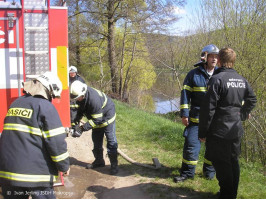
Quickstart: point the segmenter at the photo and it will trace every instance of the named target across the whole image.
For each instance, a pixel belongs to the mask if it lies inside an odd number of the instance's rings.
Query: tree
[[[147,32],[161,31],[165,29],[167,26],[178,18],[171,12],[174,8],[174,6],[181,6],[185,4],[185,0],[171,0],[166,1],[162,0],[145,0],[147,1],[139,0],[98,0],[84,1],[80,0],[80,6],[79,13],[72,13],[71,17],[78,16],[76,15],[82,14],[91,19],[95,21],[100,26],[94,30],[94,33],[106,38],[107,39],[108,59],[109,63],[111,80],[112,84],[112,92],[117,93],[119,92],[119,83],[118,74],[119,72],[117,64],[117,55],[115,43],[115,30],[118,24],[123,21],[127,21],[132,24],[140,30]]]
[[[266,154],[265,141],[266,134],[265,117],[265,102],[266,96],[265,89],[265,60],[266,56],[265,27],[265,0],[232,0],[234,1],[224,0],[219,1],[213,0],[201,0],[204,12],[200,18],[205,20],[204,29],[215,33],[215,37],[218,42],[220,47],[231,47],[237,52],[237,59],[235,69],[246,78],[247,78],[255,92],[258,102],[254,112],[253,113],[253,118],[244,123],[247,134],[245,134],[243,139],[244,153],[246,160],[260,159],[261,163],[265,166],[266,161],[265,152]]]

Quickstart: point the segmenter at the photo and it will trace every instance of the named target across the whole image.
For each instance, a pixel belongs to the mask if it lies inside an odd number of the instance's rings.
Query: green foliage
[[[202,177],[202,171],[204,151],[202,146],[199,162],[196,171],[196,175],[194,180],[190,180],[177,184],[172,182],[172,177],[179,174],[178,170],[181,165],[184,140],[182,136],[184,126],[158,115],[140,110],[118,101],[115,101],[117,115],[116,126],[119,148],[135,161],[142,163],[151,164],[151,158],[157,157],[163,166],[160,170],[147,169],[138,166],[134,167],[119,157],[120,167],[126,166],[126,169],[131,171],[145,182],[145,178],[149,179],[151,187],[146,188],[149,193],[156,194],[153,198],[183,198],[185,197],[190,199],[217,198],[215,195],[219,190],[218,180],[207,180]],[[265,184],[266,179],[263,167],[259,162],[247,163],[241,159],[240,162],[241,170],[241,174],[239,187],[238,198],[245,199],[265,199],[266,195]]]

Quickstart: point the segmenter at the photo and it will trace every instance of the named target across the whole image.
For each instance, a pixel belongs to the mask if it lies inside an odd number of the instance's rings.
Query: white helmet
[[[201,60],[204,64],[205,63],[207,62],[207,58],[208,54],[217,54],[219,53],[219,49],[213,44],[212,44],[205,46],[202,50],[201,56]]]
[[[76,100],[77,99],[81,96],[85,96],[87,89],[87,85],[78,80],[77,80],[73,82],[70,87],[70,97],[72,100]]]
[[[73,72],[77,73],[77,68],[74,66],[70,66],[69,71],[69,72]]]
[[[62,90],[62,84],[58,76],[53,73],[49,71],[46,72],[35,79],[37,80],[41,83],[42,83],[43,86],[48,89],[49,93],[52,98],[60,98]]]

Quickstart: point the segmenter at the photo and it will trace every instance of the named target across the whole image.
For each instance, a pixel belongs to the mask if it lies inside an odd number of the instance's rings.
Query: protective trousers
[[[213,165],[216,171],[216,176],[219,182],[220,190],[220,194],[219,198],[224,199],[234,199],[237,197],[237,193],[239,181],[240,172],[240,168],[238,160],[238,156],[240,155],[241,148],[240,150],[241,137],[233,140],[226,140],[218,138],[212,137],[211,138],[207,138],[206,147],[209,152]]]
[[[103,143],[103,139],[105,134],[107,141],[107,150],[108,154],[111,153],[117,153],[118,144],[117,142],[116,135],[115,122],[112,123],[102,128],[96,128],[92,130],[92,140],[94,144],[94,150],[97,149],[102,149]]]
[[[199,156],[201,145],[200,141],[198,137],[198,124],[191,124],[185,128],[183,136],[185,137],[185,141],[183,149],[183,157],[181,171],[180,175],[186,177],[193,178],[195,174],[195,171]],[[206,178],[211,179],[213,178],[215,174],[215,170],[208,156],[208,152],[206,150],[205,152],[205,158],[203,166],[203,173]]]

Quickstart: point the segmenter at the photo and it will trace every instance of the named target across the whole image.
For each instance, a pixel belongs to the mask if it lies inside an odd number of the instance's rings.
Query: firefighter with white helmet
[[[78,71],[76,67],[72,65],[72,66],[69,67],[69,85],[71,86],[72,83],[77,80],[82,81],[80,82],[85,83],[84,79],[78,74]],[[74,119],[76,118],[77,111],[79,106],[76,102],[72,100],[71,102],[70,100],[70,111],[71,123],[72,129],[76,124],[74,123]]]
[[[219,50],[215,45],[211,44],[206,46],[202,49],[200,62],[194,65],[196,68],[190,71],[187,75],[185,79],[183,84],[183,88],[181,92],[180,107],[180,115],[182,119],[182,123],[185,125],[185,129],[183,135],[185,137],[185,141],[183,149],[183,153],[182,166],[180,172],[180,176],[174,177],[174,182],[180,182],[184,181],[188,179],[193,179],[195,174],[195,170],[198,160],[201,145],[198,137],[198,133],[199,115],[200,105],[204,96],[207,91],[207,84],[211,77],[213,73],[217,68],[217,57]],[[215,172],[214,168],[211,162],[208,158],[208,152],[205,152],[205,158],[203,168],[203,172],[204,176],[208,179],[213,179]]]
[[[79,81],[74,81],[70,87],[71,99],[76,101],[79,105],[77,116],[74,123],[78,123],[84,115],[88,120],[83,126],[76,125],[74,129],[73,137],[78,137],[85,131],[92,129],[92,140],[94,144],[93,152],[95,159],[93,163],[88,165],[88,168],[96,168],[105,166],[105,162],[103,158],[103,139],[105,134],[107,141],[107,150],[108,156],[110,160],[111,166],[110,174],[114,175],[114,174],[118,173],[118,168],[117,151],[118,145],[115,132],[115,119],[116,115],[115,110],[115,106],[112,100],[102,92],[96,89],[89,87],[85,84]]]
[[[4,126],[2,135],[0,139],[0,184],[2,187],[2,191],[4,198],[10,198],[14,199],[21,198],[27,198],[30,196],[33,198],[55,198],[53,187],[53,183],[59,172],[63,172],[67,176],[70,170],[69,160],[69,156],[65,139],[66,135],[65,128],[63,127],[57,111],[51,101],[54,98],[60,98],[62,90],[62,84],[57,76],[50,72],[46,72],[32,80],[23,83],[25,95],[16,99],[10,106],[4,121]]]

